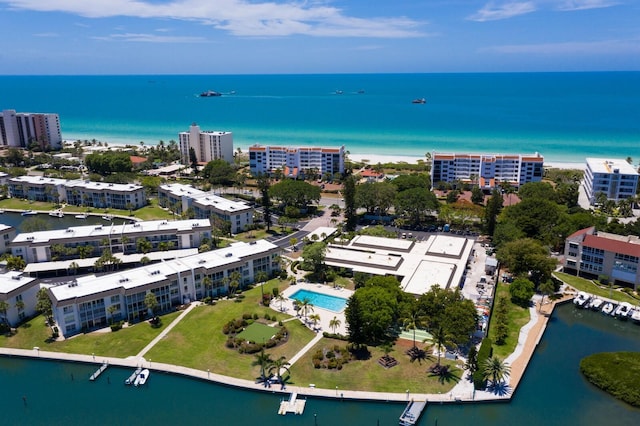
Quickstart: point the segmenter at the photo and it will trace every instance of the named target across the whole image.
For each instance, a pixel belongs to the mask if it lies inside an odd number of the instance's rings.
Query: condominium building
[[[565,254],[563,266],[566,272],[570,272],[591,278],[596,278],[600,276],[606,276],[612,283],[633,288],[637,290],[640,285],[640,275],[638,271],[640,256],[640,238],[636,236],[624,236],[596,231],[595,227],[589,227],[576,232],[568,237],[565,242]]]
[[[10,226],[4,224],[0,224],[0,254],[6,253],[9,249],[9,243],[15,238],[16,234],[16,229]]]
[[[20,271],[10,271],[0,275],[0,302],[6,303],[6,312],[0,310],[0,322],[5,322],[14,327],[23,321],[33,316],[36,312],[37,294],[40,287],[36,279],[26,276]]]
[[[21,198],[34,201],[57,202],[65,201],[69,204],[96,208],[137,209],[143,207],[147,204],[144,187],[134,184],[122,184],[76,180],[59,179],[39,176],[21,176],[10,179],[8,183],[10,197]]]
[[[620,159],[587,158],[584,179],[584,189],[591,205],[595,204],[599,194],[604,194],[608,200],[619,201],[623,199],[634,197],[638,188],[638,172],[627,161]]]
[[[13,255],[21,257],[28,263],[48,262],[54,260],[76,259],[80,257],[99,257],[105,249],[109,249],[113,254],[117,253],[130,254],[140,252],[139,242],[144,239],[147,243],[143,252],[176,249],[186,249],[199,247],[203,239],[211,239],[211,225],[208,219],[170,221],[162,220],[137,222],[129,224],[92,225],[71,227],[63,229],[23,233],[17,235],[9,245]]]
[[[110,319],[134,321],[145,318],[150,314],[144,302],[147,294],[153,293],[157,299],[159,311],[166,311],[175,306],[208,296],[224,295],[229,292],[230,279],[238,272],[239,280],[236,284],[242,287],[255,281],[257,272],[264,272],[270,275],[279,270],[279,247],[265,240],[261,240],[249,243],[236,242],[225,248],[115,273],[98,276],[92,275],[78,278],[67,284],[51,287],[49,291],[52,302],[53,316],[62,334],[68,336],[83,331],[106,326]]]
[[[162,207],[168,208],[179,214],[186,212],[191,209],[195,218],[209,218],[215,216],[225,221],[229,222],[232,234],[242,232],[253,223],[253,217],[254,209],[250,205],[243,201],[234,201],[216,195],[212,192],[207,192],[199,190],[189,185],[179,184],[164,184],[159,187],[158,194],[158,204]]]
[[[265,146],[255,145],[249,148],[250,170],[252,174],[273,174],[279,169],[284,176],[295,178],[307,174],[318,174],[323,176],[328,175],[332,176],[337,173],[344,174],[344,145],[338,148]]]
[[[230,163],[234,162],[233,136],[231,132],[219,131],[201,131],[199,126],[193,122],[188,132],[179,132],[179,144],[181,155],[182,164],[191,164],[189,153],[191,147],[195,150],[197,161],[207,163],[214,160],[222,159]]]
[[[527,155],[514,154],[510,155],[492,154],[447,154],[433,152],[432,157],[431,180],[434,187],[439,183],[448,183],[456,181],[478,185],[483,189],[492,189],[507,181],[512,187],[519,187],[529,182],[538,182],[542,180],[544,170],[543,168],[544,158],[538,153]]]
[[[18,113],[14,110],[3,110],[0,116],[0,145],[5,146],[21,148],[28,148],[32,142],[36,142],[41,149],[60,149],[62,146],[62,140],[60,128],[60,122],[58,114],[46,113]]]

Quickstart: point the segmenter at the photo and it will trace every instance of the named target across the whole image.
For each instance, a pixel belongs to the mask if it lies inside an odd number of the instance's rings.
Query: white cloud
[[[466,18],[469,20],[481,22],[506,19],[536,11],[536,5],[530,1],[525,2],[512,2],[500,4],[498,5],[493,2],[488,3],[474,14]]]
[[[573,11],[591,9],[602,8],[606,8],[618,5],[620,2],[609,0],[564,0],[557,6],[557,10],[564,11]]]
[[[203,37],[175,36],[162,36],[154,34],[138,33],[126,33],[122,34],[112,34],[108,36],[97,37],[93,37],[93,39],[107,41],[141,42],[152,43],[200,43],[208,41]]]
[[[200,22],[231,33],[238,36],[284,36],[299,34],[323,37],[355,37],[395,38],[424,36],[417,28],[425,23],[402,17],[384,17],[371,19],[359,18],[347,16],[343,10],[313,1],[279,0],[171,0],[160,3],[152,3],[148,0],[0,0],[15,9],[24,9],[45,12],[62,12],[75,14],[90,18],[104,18],[122,16],[145,18],[171,19]]]
[[[33,36],[38,37],[48,38],[52,38],[59,37],[60,35],[60,34],[52,32],[46,32],[44,33],[37,33],[33,34]]]
[[[480,52],[485,52],[511,54],[527,54],[550,55],[584,54],[588,55],[601,54],[640,54],[640,39],[630,39],[626,40],[608,40],[585,42],[566,42],[554,43],[532,44],[493,46],[481,49]]]

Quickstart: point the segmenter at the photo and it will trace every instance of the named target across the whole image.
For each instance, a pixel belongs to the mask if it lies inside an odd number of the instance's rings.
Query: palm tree
[[[404,325],[404,329],[413,330],[413,347],[416,348],[416,329],[422,327],[424,322],[424,317],[419,309],[413,308],[409,314],[403,321]]]
[[[25,304],[23,300],[17,300],[15,304],[15,306],[19,312],[23,310],[25,308]]]
[[[260,374],[259,381],[263,382],[266,388],[268,384],[268,379],[266,376],[266,372],[270,367],[274,361],[269,354],[264,352],[264,347],[259,354],[254,354],[255,358],[251,365],[254,366],[260,366]]]
[[[290,363],[286,361],[286,356],[281,356],[281,357],[273,361],[272,362],[268,369],[269,374],[272,375],[274,371],[277,377],[279,383],[284,384],[282,377],[282,370],[285,370],[289,375],[289,367]]]
[[[333,319],[331,319],[329,323],[329,327],[332,329],[334,334],[335,334],[337,327],[338,329],[341,325],[341,320],[336,317],[338,316],[334,316]]]
[[[234,294],[241,285],[242,276],[238,271],[234,271],[229,275],[230,281],[230,287],[234,287]]]
[[[491,357],[486,360],[483,366],[483,376],[485,380],[491,378],[492,383],[494,386],[503,381],[510,375],[510,366],[509,366],[497,357]]]
[[[0,300],[0,312],[2,315],[4,321],[6,322],[7,320],[7,312],[10,307],[9,303],[5,302],[7,301]]]
[[[308,298],[304,298],[300,303],[300,311],[305,318],[306,321],[307,314],[314,311],[314,306]]]
[[[113,319],[114,313],[119,309],[115,306],[117,305],[110,305],[107,309],[107,311],[110,315],[110,324],[113,325]]]
[[[282,293],[278,293],[275,297],[278,302],[279,300],[280,304],[280,310],[283,311],[283,304],[286,300],[286,298]]]
[[[222,285],[227,289],[227,293],[230,295],[232,294],[231,290],[231,286],[230,284],[231,280],[230,280],[229,276],[226,276],[221,279],[221,281]],[[234,291],[235,293],[235,289],[233,289]]]
[[[539,312],[541,312],[542,306],[543,305],[545,296],[548,296],[555,293],[555,287],[554,283],[550,280],[548,280],[541,283],[540,284],[538,289],[542,294],[542,299],[540,303]]]
[[[210,276],[206,275],[203,279],[202,283],[205,288],[205,291],[207,296],[211,296],[211,290],[213,283],[213,282]]]
[[[69,264],[68,269],[71,273],[74,276],[79,268],[79,264],[76,262],[74,261]]]
[[[314,329],[315,329],[318,322],[320,322],[321,318],[319,314],[313,314],[309,316],[309,320],[313,323]]]
[[[261,295],[261,300],[263,304],[264,302],[264,283],[267,279],[268,281],[268,276],[266,272],[262,271],[260,271],[256,273],[255,278],[255,282],[260,283]]]
[[[431,340],[432,344],[438,352],[437,365],[440,366],[441,354],[442,348],[446,348],[448,346],[454,346],[455,344],[449,333],[440,325],[432,334],[432,338]],[[426,341],[430,339],[425,339]]]

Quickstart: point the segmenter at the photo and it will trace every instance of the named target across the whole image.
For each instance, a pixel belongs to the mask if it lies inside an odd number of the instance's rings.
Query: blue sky
[[[0,74],[211,74],[453,72],[551,71],[640,70],[640,0],[503,0],[487,1],[463,0],[259,0],[0,0]]]

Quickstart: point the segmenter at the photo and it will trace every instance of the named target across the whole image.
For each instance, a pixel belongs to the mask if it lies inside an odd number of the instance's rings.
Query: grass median
[[[502,345],[495,344],[496,339],[495,336],[496,330],[495,311],[496,307],[493,308],[493,314],[494,318],[491,319],[488,336],[494,342],[493,347],[493,355],[504,359],[514,351],[517,345],[521,328],[529,322],[530,318],[530,313],[528,308],[524,308],[513,303],[510,297],[508,285],[500,281],[496,288],[496,293],[493,304],[497,304],[501,297],[507,298],[507,320],[508,334]]]

